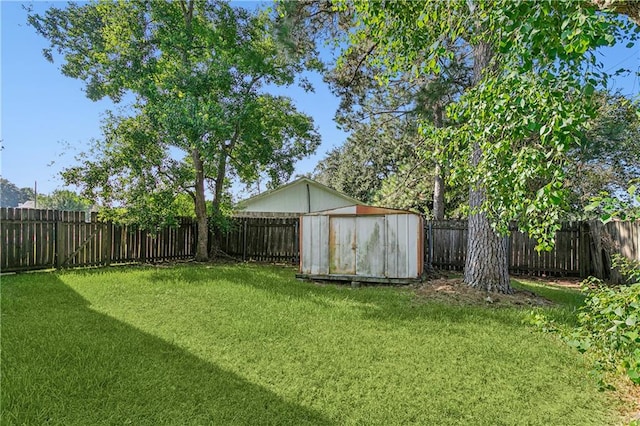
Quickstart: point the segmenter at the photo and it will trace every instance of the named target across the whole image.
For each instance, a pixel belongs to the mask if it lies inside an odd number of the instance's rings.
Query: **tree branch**
[[[587,2],[602,11],[607,11],[625,15],[639,26],[640,24],[640,0],[591,0]]]

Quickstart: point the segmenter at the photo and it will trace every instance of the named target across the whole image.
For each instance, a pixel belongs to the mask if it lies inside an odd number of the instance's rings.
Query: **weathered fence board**
[[[56,220],[55,211],[15,209],[0,209],[0,270],[22,270],[39,269],[49,267],[53,264],[55,253],[55,224]]]

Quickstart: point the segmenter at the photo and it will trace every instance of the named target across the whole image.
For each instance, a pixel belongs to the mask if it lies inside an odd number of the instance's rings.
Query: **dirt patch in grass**
[[[511,277],[516,280],[522,279],[523,281],[527,281],[531,282],[538,283],[545,285],[550,285],[565,288],[580,289],[582,279],[578,278],[568,277],[540,277],[525,275],[527,276],[521,276],[515,275]]]
[[[626,418],[629,422],[636,421],[640,425],[640,386],[628,383],[620,392],[622,399],[627,403],[628,411]]]
[[[438,278],[422,283],[415,291],[418,298],[445,302],[454,304],[467,305],[488,305],[512,307],[551,306],[555,304],[553,302],[532,292],[525,290],[514,289],[514,293],[510,295],[494,293],[490,293],[470,287],[463,282],[462,278]]]

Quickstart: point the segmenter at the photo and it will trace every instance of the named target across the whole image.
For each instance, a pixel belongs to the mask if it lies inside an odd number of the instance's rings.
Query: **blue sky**
[[[92,101],[85,97],[83,90],[83,82],[63,76],[60,71],[60,62],[49,63],[42,55],[42,49],[47,47],[46,40],[35,33],[34,29],[26,24],[27,13],[22,7],[23,3],[0,1],[1,13],[1,136],[3,148],[1,155],[1,175],[19,187],[32,187],[37,180],[38,193],[47,193],[64,187],[58,173],[65,167],[74,164],[74,156],[89,148],[91,140],[100,137],[100,123],[105,111],[119,107],[108,100]],[[311,172],[319,160],[333,147],[341,145],[346,138],[346,134],[338,129],[332,118],[340,102],[331,93],[318,73],[308,75],[315,88],[315,93],[307,93],[296,86],[279,89],[280,94],[286,94],[294,99],[299,110],[311,115],[322,137],[322,144],[314,155],[299,162],[295,174],[302,174]],[[44,12],[51,5],[61,6],[63,3],[45,2],[32,3],[35,12]]]
[[[48,63],[41,53],[47,42],[37,35],[33,29],[26,25],[26,13],[21,2],[0,1],[1,23],[1,86],[0,136],[2,143],[0,175],[20,187],[32,187],[37,180],[39,194],[62,188],[62,182],[58,175],[64,167],[74,164],[74,156],[89,148],[91,140],[100,137],[100,120],[106,110],[115,108],[109,100],[94,102],[85,97],[82,82],[64,76],[59,72],[60,63]],[[319,75],[312,75],[311,79],[316,89],[315,93],[306,93],[297,87],[285,88],[286,94],[292,97],[299,109],[312,116],[322,137],[322,144],[315,155],[298,163],[296,173],[301,174],[311,172],[317,163],[330,149],[343,143],[347,135],[339,130],[333,120],[339,101],[331,93]],[[625,48],[625,42],[601,53],[606,68],[612,71],[625,67],[640,72],[640,44],[630,48]],[[640,78],[632,74],[617,77],[611,84],[611,88],[630,96],[637,96],[640,91]],[[44,12],[53,2],[34,2],[33,7],[36,12]]]

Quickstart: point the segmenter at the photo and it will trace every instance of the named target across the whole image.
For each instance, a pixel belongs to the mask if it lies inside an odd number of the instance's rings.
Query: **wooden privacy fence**
[[[611,270],[611,254],[619,253],[628,258],[640,261],[640,222],[610,222],[604,225],[597,221],[564,222],[561,228],[556,234],[554,247],[551,251],[538,253],[535,249],[536,241],[514,228],[508,237],[509,268],[512,273],[543,275],[586,277],[592,275],[620,282],[622,278]],[[426,261],[430,261],[435,268],[462,271],[466,257],[468,230],[466,221],[439,221],[427,223],[425,231],[425,245]]]
[[[87,218],[84,212],[4,208],[0,208],[0,272],[10,272],[54,268],[108,265],[114,263],[124,263],[192,258],[194,254],[195,226],[191,221],[183,221],[177,228],[167,228],[156,234],[150,234],[135,227],[98,221],[95,212]]]
[[[0,271],[5,272],[54,268],[108,265],[114,263],[121,263],[189,259],[195,255],[196,224],[188,219],[182,220],[178,227],[162,229],[158,234],[151,234],[133,227],[98,221],[94,212],[86,222],[84,213],[44,210],[0,208]],[[556,235],[556,243],[553,251],[540,253],[535,252],[535,241],[514,229],[508,238],[510,272],[528,274],[584,277],[594,275],[606,278],[619,279],[610,271],[611,253],[620,253],[631,259],[640,260],[640,222],[613,222],[603,225],[598,222],[565,222]],[[299,259],[299,218],[238,218],[233,220],[230,230],[222,235],[219,247],[225,253],[240,260],[296,263]],[[466,221],[432,221],[425,224],[425,260],[438,269],[462,270],[466,254],[468,233]]]
[[[574,276],[585,277],[589,275],[591,269],[589,228],[586,222],[565,222],[556,234],[555,245],[551,251],[538,253],[535,249],[536,241],[530,238],[525,234],[513,229],[507,239],[510,272],[524,274]],[[435,268],[453,270],[462,270],[465,262],[467,246],[468,230],[466,221],[440,221],[428,223],[425,238],[429,247],[429,259]]]
[[[223,235],[220,245],[221,250],[231,256],[244,260],[296,263],[299,258],[299,218],[239,218],[233,221],[231,229]]]

